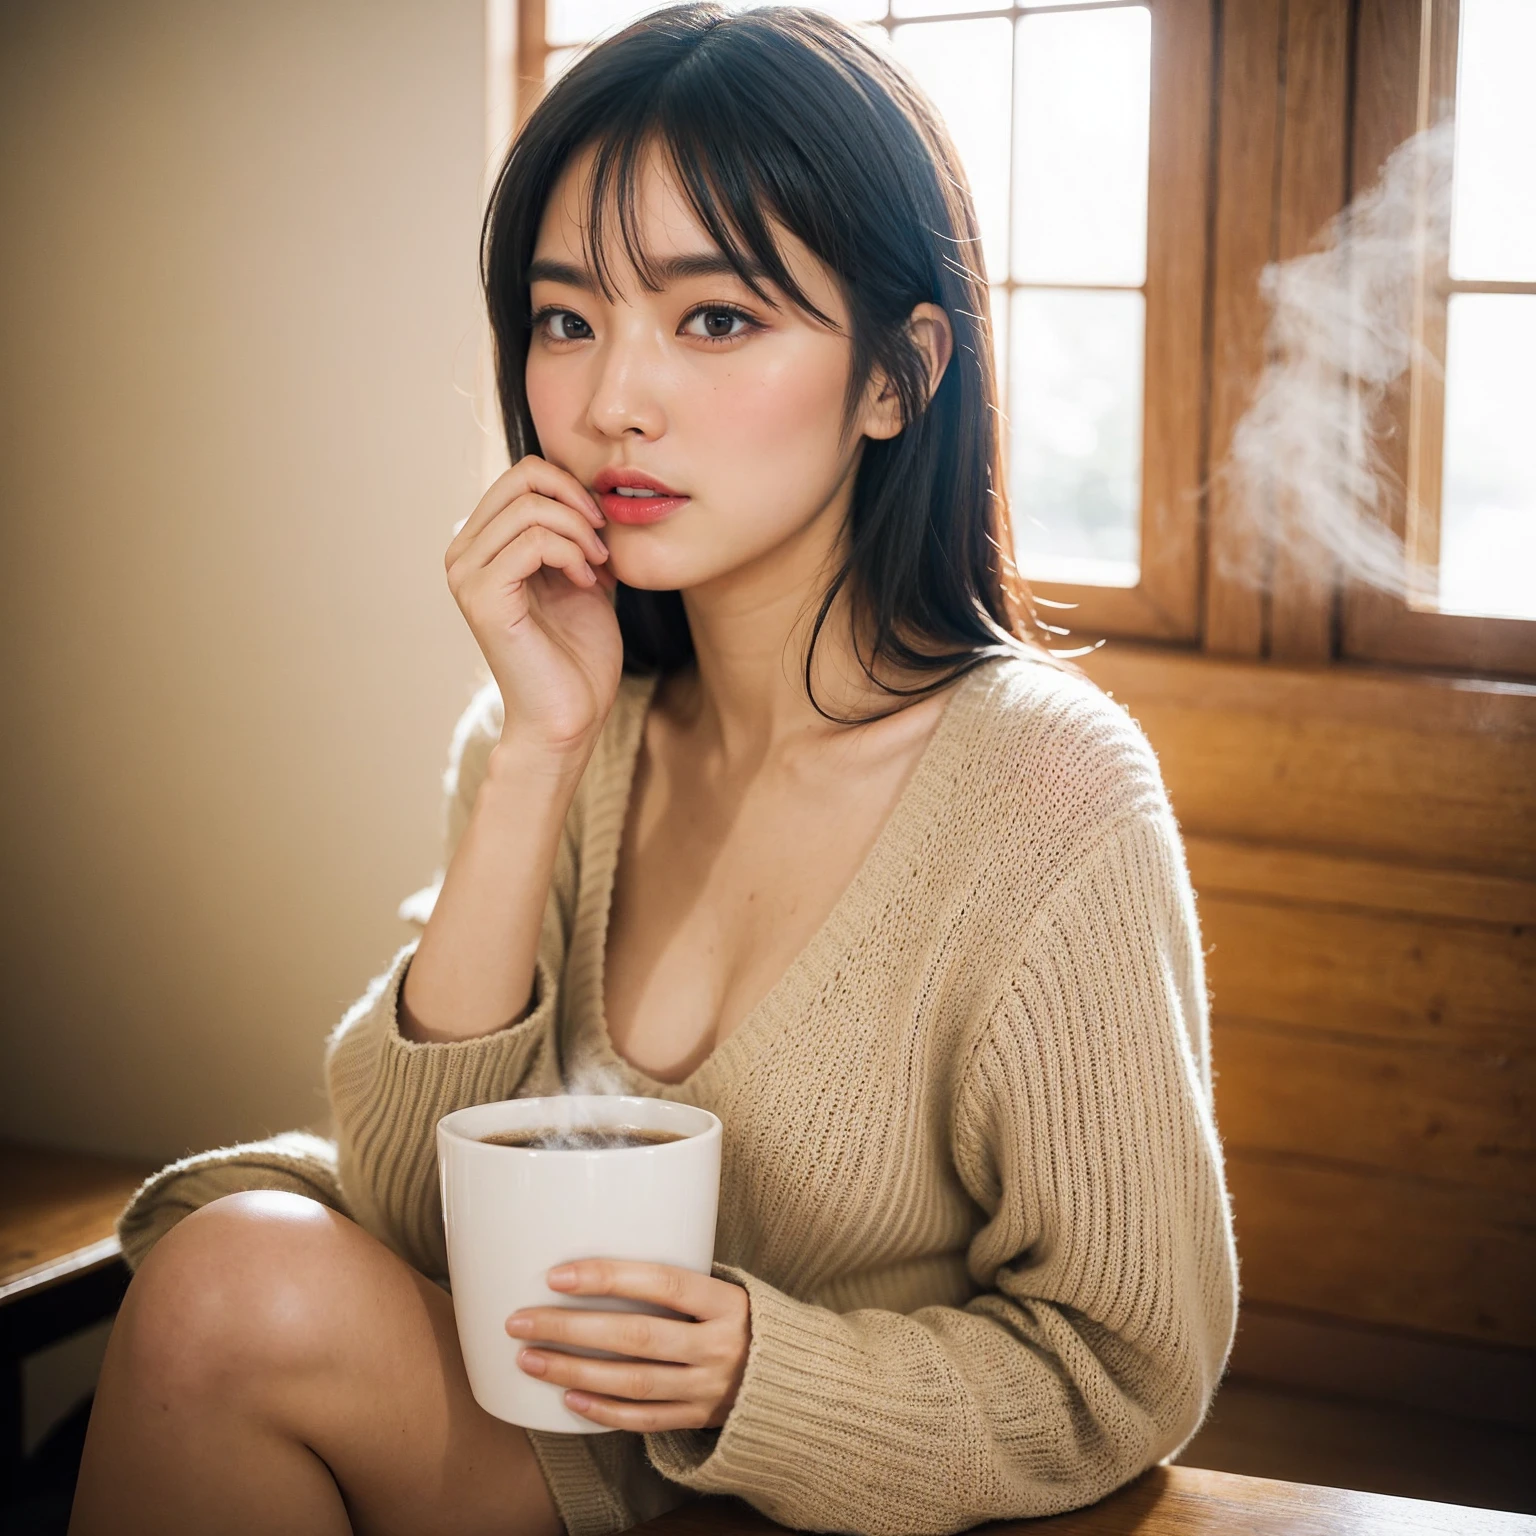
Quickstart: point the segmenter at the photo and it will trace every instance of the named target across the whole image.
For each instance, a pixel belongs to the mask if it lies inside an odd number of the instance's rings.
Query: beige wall
[[[13,0],[0,11],[0,638],[0,1135],[157,1158],[325,1118],[320,1058],[324,1034],[409,934],[394,905],[433,872],[441,774],[453,721],[473,687],[476,653],[443,581],[442,550],[479,493],[482,440],[472,416],[479,319],[474,267],[485,141],[482,0]]]

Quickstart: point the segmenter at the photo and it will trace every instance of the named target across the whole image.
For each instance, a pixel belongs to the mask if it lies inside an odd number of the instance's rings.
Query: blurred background
[[[483,488],[474,388],[482,334],[474,263],[486,149],[484,16],[479,0],[420,5],[136,3],[6,5],[0,69],[3,426],[4,716],[4,1031],[0,1108],[8,1136],[157,1160],[324,1118],[317,1054],[323,1033],[402,939],[393,905],[433,870],[439,778],[477,654],[443,580],[442,551]]]
[[[1526,0],[1105,0],[1082,4],[859,0],[829,8],[912,68],[949,123],[982,220],[1018,554],[1059,640],[1148,730],[1185,832],[1209,955],[1218,1102],[1243,1260],[1244,1309],[1231,1379],[1186,1460],[1258,1474],[1536,1510],[1536,1198],[1531,1033],[1536,1021],[1536,334],[1536,8]],[[6,748],[0,782],[0,1137],[7,1145],[0,1335],[11,1374],[0,1431],[33,1457],[5,1474],[26,1487],[92,1383],[111,1305],[110,1217],[141,1174],[179,1155],[302,1125],[324,1131],[323,1036],[411,933],[394,909],[438,863],[441,777],[452,725],[478,682],[478,654],[444,584],[441,552],[505,457],[490,402],[475,256],[485,187],[517,124],[582,47],[643,12],[629,0],[313,0],[259,5],[188,0],[8,0],[0,9],[0,623]],[[103,1287],[89,1310],[59,1311],[72,1285]]]

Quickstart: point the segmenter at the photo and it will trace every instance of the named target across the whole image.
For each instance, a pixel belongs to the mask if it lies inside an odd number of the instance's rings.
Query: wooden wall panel
[[[1213,1057],[1221,1130],[1229,1144],[1248,1150],[1306,1156],[1374,1170],[1529,1195],[1536,1163],[1536,1053],[1428,1046],[1410,1047],[1386,1040],[1337,1035],[1218,1015],[1213,1022]]]
[[[1351,7],[1349,0],[1287,0],[1282,129],[1276,221],[1276,258],[1284,262],[1314,248],[1319,233],[1347,202],[1347,165]],[[1333,653],[1336,573],[1330,551],[1313,533],[1306,509],[1283,495],[1277,498],[1270,600],[1269,655],[1292,662],[1325,662]],[[1344,379],[1341,375],[1317,381],[1317,387],[1334,390],[1341,413],[1347,409]]]
[[[1536,925],[1536,882],[1450,870],[1416,867],[1258,844],[1223,841],[1186,833],[1184,841],[1195,888],[1201,892],[1358,908],[1380,912],[1501,925]]]
[[[1536,1287],[1532,1284],[1531,1235],[1536,1229],[1536,1198],[1382,1176],[1353,1169],[1312,1165],[1229,1147],[1228,1167],[1245,1299],[1404,1328],[1536,1348]]]
[[[1288,261],[1313,249],[1330,221],[1347,203],[1352,19],[1351,0],[1248,0],[1222,6],[1211,305],[1213,335],[1210,391],[1208,551],[1204,645],[1213,655],[1270,655],[1289,662],[1326,662],[1334,653],[1337,572],[1328,547],[1313,534],[1306,509],[1278,488],[1246,487],[1243,496],[1227,470],[1233,435],[1268,362],[1269,305],[1260,292],[1260,278],[1268,263]],[[1317,379],[1316,388],[1336,390],[1341,413],[1347,404],[1342,376]]]
[[[1465,753],[1455,739],[1399,728],[1363,724],[1352,731],[1327,720],[1287,721],[1257,714],[1213,715],[1188,707],[1156,705],[1137,710],[1138,719],[1159,748],[1174,805],[1184,825],[1206,835],[1290,845],[1536,878],[1536,840],[1531,837],[1530,749],[1506,743],[1480,743],[1476,756]]]
[[[1383,1040],[1508,1054],[1523,1049],[1536,1033],[1536,929],[1447,923],[1346,910],[1206,896],[1199,898],[1199,915],[1207,952],[1208,977],[1217,1009],[1226,1014],[1287,1024],[1303,1030],[1372,1036]]]
[[[1268,313],[1259,289],[1261,271],[1274,256],[1276,183],[1280,138],[1280,74],[1285,8],[1282,0],[1253,0],[1223,10],[1212,266],[1212,363],[1210,385],[1209,454],[1214,471],[1209,485],[1204,647],[1215,654],[1259,656],[1265,646],[1268,527],[1243,503],[1235,486],[1220,469],[1229,459],[1233,431],[1249,403],[1264,367]]]
[[[1361,668],[1295,669],[1119,646],[1083,659],[1083,669],[1132,711],[1157,750],[1175,809],[1186,832],[1205,837],[1504,876],[1536,877],[1536,687],[1398,674]]]
[[[1083,667],[1139,720],[1155,747],[1185,837],[1208,963],[1217,1120],[1229,1161],[1245,1304],[1334,1320],[1328,1326],[1410,1329],[1418,1335],[1508,1348],[1536,1346],[1536,1115],[1536,688],[1347,668],[1290,668],[1122,646],[1085,659]]]

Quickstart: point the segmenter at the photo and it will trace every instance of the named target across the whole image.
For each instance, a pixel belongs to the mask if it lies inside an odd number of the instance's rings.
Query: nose
[[[588,420],[595,431],[613,437],[637,433],[646,439],[658,436],[665,428],[665,413],[662,401],[665,364],[655,338],[648,335],[639,316],[613,327],[600,348],[588,411]]]

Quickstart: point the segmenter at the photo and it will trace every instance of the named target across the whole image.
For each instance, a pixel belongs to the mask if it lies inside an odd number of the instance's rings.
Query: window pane
[[[1440,536],[1439,599],[1442,611],[1536,619],[1536,361],[1536,295],[1451,295],[1447,319],[1446,402]]]
[[[1027,577],[1110,585],[1134,586],[1138,578],[1143,364],[1144,300],[1140,292],[1091,292],[1019,290],[1012,297],[1010,490],[1018,561]]]
[[[546,14],[546,41],[551,44],[583,44],[612,28],[646,13],[652,6],[637,0],[548,0]]]
[[[984,260],[989,277],[1003,278],[1007,271],[1009,93],[1011,85],[1011,25],[1005,18],[902,26],[893,30],[893,46],[939,109],[956,143],[975,200],[983,237]]]
[[[1529,79],[1536,52],[1536,0],[1461,0],[1451,258],[1453,277],[1515,281],[1536,280],[1536,173],[1531,166],[1536,145],[1536,96]]]
[[[878,22],[887,15],[885,0],[817,0],[816,8],[848,22]]]
[[[1146,7],[1028,16],[1018,21],[1016,78],[1015,185],[1013,268],[1018,281],[1142,285],[1145,275],[1150,83],[1150,17]]]
[[[665,0],[590,0],[547,0],[545,33],[548,44],[583,44],[661,7]],[[744,9],[749,0],[721,0],[732,10]],[[836,10],[834,5],[823,9]]]
[[[893,0],[891,14],[895,17],[942,15],[964,12],[1003,10],[1009,9],[1008,0]]]

